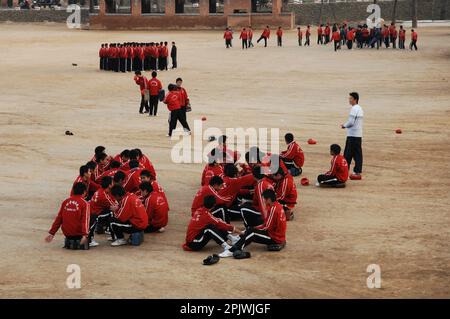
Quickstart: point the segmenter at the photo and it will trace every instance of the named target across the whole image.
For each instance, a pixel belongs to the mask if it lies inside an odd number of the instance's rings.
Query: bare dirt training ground
[[[450,28],[419,29],[419,51],[367,50],[333,52],[331,47],[297,47],[295,31],[287,33],[283,48],[275,48],[275,39],[270,39],[270,48],[258,47],[243,53],[236,39],[232,50],[225,50],[220,32],[112,32],[70,31],[63,26],[2,24],[0,30],[0,143],[2,162],[0,177],[1,246],[0,297],[115,297],[119,298],[228,297],[293,297],[450,297],[450,199],[450,85]],[[305,176],[312,180],[329,167],[328,147],[332,143],[345,144],[345,131],[340,129],[348,114],[348,91],[359,91],[365,112],[364,149],[364,175],[362,181],[349,181],[346,189],[320,189],[300,186],[300,178],[296,178],[300,201],[295,220],[288,223],[287,248],[279,253],[272,253],[257,245],[249,246],[254,257],[243,261],[227,259],[212,267],[201,266],[202,258],[221,249],[211,244],[203,252],[185,252],[181,249],[193,197],[198,188],[203,164],[172,164],[169,153],[174,142],[166,139],[167,109],[162,104],[157,119],[138,114],[138,89],[132,80],[132,75],[98,71],[98,49],[100,42],[176,40],[179,50],[179,70],[159,74],[165,86],[181,75],[194,105],[188,121],[207,116],[206,127],[280,127],[280,137],[288,131],[293,132],[306,153]],[[166,233],[147,235],[141,247],[110,247],[104,235],[96,237],[101,246],[88,251],[68,251],[61,248],[63,238],[60,231],[52,244],[45,244],[44,239],[62,200],[66,198],[80,165],[90,159],[96,145],[105,145],[109,154],[114,155],[125,148],[140,147],[153,161],[171,205],[170,220]],[[82,289],[66,289],[67,264],[80,264]],[[382,289],[368,289],[366,267],[373,263],[381,265]],[[318,145],[306,145],[307,138],[317,139]],[[403,128],[403,135],[394,134],[395,128]],[[75,136],[64,136],[66,130],[74,132]]]

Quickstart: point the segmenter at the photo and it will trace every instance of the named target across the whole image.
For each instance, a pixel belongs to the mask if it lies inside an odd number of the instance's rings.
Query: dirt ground
[[[342,51],[334,54],[331,47],[296,47],[295,31],[287,33],[284,48],[276,48],[274,38],[266,50],[260,46],[245,52],[239,49],[237,39],[233,49],[225,50],[220,32],[102,32],[69,30],[59,24],[37,25],[1,24],[0,29],[0,144],[3,165],[0,174],[1,249],[0,297],[53,298],[247,298],[333,298],[366,297],[371,298],[450,297],[450,164],[450,54],[450,27],[419,29],[419,52],[384,50]],[[175,142],[166,139],[167,109],[161,103],[159,117],[150,118],[138,114],[138,90],[130,75],[99,72],[97,55],[100,42],[176,40],[179,50],[179,70],[160,73],[160,77],[165,85],[181,75],[194,107],[188,121],[207,116],[205,127],[280,127],[280,138],[288,131],[294,132],[307,157],[303,175],[312,180],[329,166],[328,146],[332,143],[345,144],[345,131],[340,129],[348,114],[348,91],[359,91],[365,112],[364,147],[364,175],[362,181],[349,181],[346,189],[319,189],[313,186],[303,187],[296,178],[301,203],[294,221],[288,223],[287,248],[279,253],[268,252],[257,245],[249,246],[254,257],[243,261],[227,259],[212,267],[203,267],[202,258],[221,249],[211,244],[202,252],[185,252],[181,249],[193,197],[199,187],[203,164],[173,164],[169,153]],[[105,145],[112,156],[125,148],[140,147],[153,161],[171,205],[169,224],[165,233],[148,235],[141,247],[110,247],[104,236],[96,236],[101,245],[87,252],[63,250],[61,232],[50,245],[43,241],[62,200],[66,198],[79,166],[89,160],[96,145]],[[382,289],[367,289],[368,264],[378,264],[381,268]],[[81,289],[68,289],[66,266],[77,263],[81,268]],[[307,145],[307,138],[317,139],[318,145]],[[395,128],[403,128],[403,135],[394,134]],[[75,136],[64,136],[66,130],[74,132]]]

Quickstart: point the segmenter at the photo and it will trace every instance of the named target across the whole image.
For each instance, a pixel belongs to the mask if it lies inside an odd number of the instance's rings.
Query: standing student
[[[335,52],[340,49],[341,40],[340,36],[340,32],[338,28],[333,27],[334,31],[333,31],[331,40],[334,41],[334,50]]]
[[[270,37],[270,29],[268,25],[267,25],[265,29],[263,31],[260,37],[257,41],[258,44],[261,40],[264,40],[264,47],[267,47],[267,42]]]
[[[225,39],[225,44],[226,48],[228,48],[232,47],[232,44],[233,34],[229,28],[226,28],[223,38]]]
[[[344,152],[344,156],[347,162],[349,167],[353,158],[355,161],[355,165],[353,171],[353,175],[361,175],[363,163],[362,142],[363,124],[364,114],[363,110],[359,104],[359,95],[356,91],[349,94],[349,103],[352,107],[351,108],[348,120],[346,123],[341,125],[341,129],[347,129],[347,136],[345,148]]]
[[[390,46],[390,36],[389,27],[388,29],[387,25],[384,25],[382,32],[382,34],[384,42],[386,48],[389,48]]]
[[[149,99],[148,85],[148,81],[145,76],[142,75],[140,71],[135,71],[134,81],[140,87],[141,99],[139,111],[140,115],[141,114],[149,112],[149,107],[148,103]]]
[[[277,46],[281,47],[282,45],[282,41],[283,31],[281,27],[282,26],[279,26],[276,32],[277,38]]]
[[[393,47],[393,49],[396,49],[397,47],[396,43],[397,43],[398,32],[395,25],[393,25],[393,27],[391,31],[391,40]]]
[[[170,54],[172,61],[172,69],[176,69],[177,67],[177,48],[175,42],[172,42],[172,46],[171,49]]]
[[[159,54],[158,61],[158,68],[159,70],[163,70],[164,61],[163,52],[163,42],[161,41],[158,46],[158,56]]]
[[[169,118],[169,128],[167,136],[170,137],[172,136],[172,132],[176,127],[178,121],[180,121],[181,116],[180,114],[181,110],[180,97],[180,93],[177,89],[176,85],[172,84],[168,84],[168,92],[163,102],[166,104],[168,109],[170,113]]]
[[[151,42],[150,45],[150,62],[149,60],[150,66],[150,70],[154,71],[157,70],[157,58],[156,47],[154,42]]]
[[[317,29],[317,45],[322,44],[323,44],[323,24],[320,24]]]
[[[150,69],[150,53],[151,49],[149,43],[146,43],[144,47],[144,68],[143,66],[144,71],[149,71]]]
[[[347,32],[346,38],[347,42],[347,47],[350,51],[352,49],[354,40],[355,40],[355,35],[356,31],[351,26]]]
[[[240,34],[240,38],[242,41],[242,49],[247,49],[248,47],[248,33],[246,29],[247,28],[243,28]]]
[[[328,44],[330,42],[331,30],[329,23],[327,23],[327,24],[324,31],[325,37],[325,44]]]
[[[248,47],[251,48],[249,47],[254,47],[253,42],[252,44],[253,35],[253,31],[251,26],[249,26],[248,29]]]
[[[103,70],[104,68],[104,44],[101,44],[101,47],[99,51],[99,58],[100,62],[99,66],[100,70]]]
[[[159,93],[162,88],[162,84],[161,83],[157,77],[157,73],[156,71],[152,71],[152,79],[148,81],[149,95],[150,93],[149,104],[149,116],[156,116],[157,114],[159,98]]]
[[[125,73],[127,69],[126,63],[127,61],[127,48],[123,45],[121,45],[120,48],[120,71],[123,73]]]
[[[88,202],[84,199],[87,192],[86,184],[79,182],[74,185],[72,191],[72,195],[62,202],[58,213],[45,239],[45,241],[49,243],[53,240],[56,233],[59,230],[60,226],[65,237],[65,244],[64,248],[76,249],[80,246],[87,247],[89,240],[88,238],[89,232],[90,206]]]
[[[418,36],[417,32],[413,29],[411,31],[411,37],[410,50],[413,50],[414,47],[416,51],[418,50],[417,45]]]
[[[127,48],[127,59],[126,63],[127,67],[127,72],[131,72],[132,70],[132,61],[133,49],[130,43],[127,43],[126,50]]]
[[[306,38],[305,43],[304,45],[306,46],[310,46],[310,40],[311,32],[310,25],[308,25],[306,30],[305,35]]]
[[[184,129],[184,131],[190,134],[190,128],[187,122],[187,114],[188,108],[191,109],[190,102],[186,89],[182,86],[183,81],[182,78],[177,78],[176,81],[176,86],[180,93],[180,98],[181,110],[180,115],[181,117],[180,122],[182,125]]]
[[[262,196],[264,201],[264,205],[267,207],[268,213],[267,218],[262,225],[254,227],[250,227],[246,229],[245,233],[241,235],[239,240],[228,250],[226,250],[222,253],[218,255],[222,258],[231,257],[235,251],[243,250],[248,245],[253,242],[269,246],[270,245],[277,245],[281,248],[285,246],[286,242],[286,217],[281,204],[277,202],[275,191],[271,189],[268,189],[263,192]]]
[[[406,31],[403,27],[401,24],[399,31],[399,49],[405,49],[406,32]]]
[[[168,42],[166,41],[163,46],[162,52],[163,56],[162,69],[164,70],[168,70],[168,59],[169,53],[168,46]]]
[[[318,186],[330,186],[334,187],[339,186],[344,186],[348,178],[348,165],[346,160],[344,156],[340,155],[341,149],[340,145],[335,144],[330,145],[330,155],[332,156],[331,163],[331,167],[329,171],[324,174],[318,175],[317,180]]]
[[[298,44],[300,46],[302,46],[302,42],[303,34],[300,26],[298,27],[297,28]]]

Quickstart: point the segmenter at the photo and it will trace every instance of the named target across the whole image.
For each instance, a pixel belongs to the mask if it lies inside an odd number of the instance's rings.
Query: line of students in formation
[[[401,25],[398,30],[394,22],[390,26],[384,25],[381,27],[369,28],[366,24],[355,27],[350,26],[346,23],[341,24],[325,25],[322,24],[317,27],[317,44],[326,45],[333,41],[335,51],[339,50],[342,46],[346,45],[348,49],[352,49],[355,42],[358,49],[367,47],[379,49],[384,44],[386,48],[392,47],[393,48],[405,49],[406,37],[406,29]],[[253,37],[253,30],[250,26],[241,30],[239,38],[242,42],[242,49],[247,49],[254,46],[252,41]],[[299,25],[297,31],[298,45],[310,46],[311,40],[311,27],[309,24],[304,32]],[[223,36],[226,48],[232,48],[233,32],[231,28],[226,28]],[[263,41],[266,48],[269,40],[271,31],[269,26],[266,26],[257,42]],[[408,48],[417,50],[418,33],[413,29],[411,29],[411,40]],[[281,47],[283,42],[283,30],[281,26],[276,30],[277,46]]]
[[[191,106],[188,94],[185,88],[182,86],[183,82],[182,78],[177,78],[175,82],[177,84],[168,84],[168,92],[166,95],[161,82],[157,77],[157,71],[152,71],[150,80],[145,77],[140,71],[135,71],[134,82],[139,86],[141,97],[139,111],[140,114],[149,113],[149,116],[157,116],[158,106],[159,100],[166,104],[169,111],[169,117],[168,121],[169,127],[167,136],[171,138],[173,130],[175,130],[179,121],[186,134],[191,134],[190,128],[187,119],[187,112],[191,112]]]
[[[225,250],[218,256],[229,257],[241,253],[246,246],[253,242],[266,245],[271,250],[282,250],[286,243],[286,220],[293,220],[295,208],[298,202],[297,193],[294,177],[301,174],[305,160],[303,151],[290,132],[284,136],[287,148],[279,154],[263,153],[256,147],[252,147],[245,155],[245,162],[241,162],[239,153],[228,148],[226,142],[226,136],[219,137],[217,146],[210,153],[201,177],[201,186],[194,198],[191,207],[191,219],[187,228],[183,249],[189,251],[200,251],[211,239]],[[94,239],[95,234],[109,233],[112,246],[120,246],[128,244],[141,245],[145,233],[163,232],[168,222],[169,205],[164,190],[157,181],[157,173],[149,158],[139,149],[125,150],[113,157],[106,154],[104,146],[97,146],[94,151],[94,155],[88,163],[80,167],[78,176],[74,182],[69,197],[63,201],[46,238],[46,242],[51,242],[60,227],[65,237],[65,249],[86,249],[99,245]],[[345,184],[348,177],[348,169],[346,160],[340,153],[340,147],[335,144],[330,147],[332,158],[330,171],[317,177],[321,185]],[[230,223],[235,220],[241,220],[244,227],[236,227]],[[130,234],[129,238],[125,239],[125,233]]]
[[[101,48],[99,50],[99,66],[100,70],[104,70],[118,72],[122,72],[160,70],[168,70],[168,62],[169,53],[168,42],[159,42],[142,43],[128,42],[126,43],[119,43],[101,44]],[[177,68],[177,48],[174,41],[172,44],[170,51],[170,56],[172,60],[172,69]]]

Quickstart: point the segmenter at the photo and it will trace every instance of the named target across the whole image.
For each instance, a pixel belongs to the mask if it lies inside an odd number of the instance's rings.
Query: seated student
[[[91,161],[94,161],[98,164],[96,165],[100,165],[100,170],[105,171],[103,170],[107,170],[112,159],[112,157],[107,155],[105,151],[106,151],[106,148],[103,146],[97,146],[94,150],[94,155],[91,159]],[[100,164],[97,160],[97,156],[102,155],[100,154],[105,154],[104,161],[104,162]]]
[[[127,149],[126,149],[121,152],[121,153],[114,156],[113,160],[117,161],[118,162],[122,165],[128,162],[130,158],[129,157],[130,151]]]
[[[119,170],[120,171],[117,171],[113,178],[113,181],[114,185],[118,185],[123,187],[124,184],[126,179],[126,175],[123,171]]]
[[[292,220],[294,217],[294,213],[293,211],[297,202],[297,191],[293,176],[291,174],[287,174],[280,168],[277,173],[272,176],[272,178],[275,182],[275,190],[277,197],[278,202],[283,205],[283,208],[286,215],[287,220]]]
[[[85,199],[89,200],[91,196],[89,196],[90,192],[92,195],[99,187],[99,185],[94,182],[92,182],[91,175],[91,171],[88,167],[87,165],[82,165],[79,170],[79,175],[76,179],[73,184],[74,187],[75,186],[75,184],[82,182],[81,183],[85,184],[87,190]],[[73,194],[73,186],[70,195],[72,196]]]
[[[273,173],[278,171],[278,168],[282,168],[283,170],[286,174],[289,172],[284,162],[278,154],[273,154],[269,152],[267,152],[261,161],[261,166],[263,169],[264,174],[268,175],[273,174]]]
[[[84,199],[87,193],[87,188],[85,183],[81,182],[77,182],[73,185],[71,196],[62,202],[60,209],[49,231],[49,235],[45,238],[46,242],[51,242],[61,226],[65,239],[65,244],[64,248],[74,249],[78,249],[78,246],[85,247],[88,243],[90,211],[90,204]]]
[[[257,182],[254,191],[252,203],[250,204],[245,203],[241,208],[241,215],[245,225],[251,227],[263,224],[264,220],[266,220],[267,214],[267,209],[262,195],[265,190],[269,189],[274,190],[273,186],[269,179],[261,172],[261,168],[256,165],[253,169],[252,173]]]
[[[127,244],[127,240],[124,239],[124,233],[133,234],[131,233],[142,232],[148,227],[148,217],[144,206],[139,198],[133,194],[127,193],[123,187],[118,185],[114,185],[111,190],[111,194],[119,202],[119,207],[116,212],[115,212],[110,224],[112,239],[114,240],[111,244],[111,246],[121,246]]]
[[[95,189],[94,191],[88,189],[88,198],[90,198],[97,189],[101,186],[96,183],[95,182],[95,171],[97,167],[97,163],[94,161],[90,161],[86,163],[86,165],[88,168],[90,175],[90,180],[92,184]]]
[[[267,189],[263,193],[264,202],[268,209],[268,214],[264,224],[253,228],[247,228],[244,234],[240,236],[240,240],[233,245],[230,249],[225,251],[219,255],[221,258],[233,256],[233,252],[241,250],[253,242],[268,245],[279,245],[284,246],[286,243],[286,217],[281,204],[276,201],[276,196],[275,191],[271,189]]]
[[[239,160],[240,156],[240,155],[238,151],[234,151],[228,148],[227,145],[227,135],[223,135],[218,138],[218,142],[219,144],[216,148],[217,151],[224,154],[224,158],[223,162],[226,163],[234,163]]]
[[[142,152],[139,148],[132,150],[137,153],[137,158],[136,158],[144,169],[149,170],[154,177],[156,178],[157,176],[156,171],[152,163],[148,157],[144,154]]]
[[[139,190],[139,186],[141,182],[140,177],[140,175],[143,169],[139,167],[139,162],[136,160],[130,160],[128,165],[130,169],[127,173],[127,177],[123,185],[123,188],[124,186],[126,192],[133,193],[137,192]]]
[[[146,170],[142,170],[140,176],[141,183],[145,182],[149,182],[151,185],[153,189],[153,192],[157,192],[161,194],[166,202],[168,203],[168,201],[164,190],[160,184],[155,180],[154,176],[151,175],[150,171]],[[140,189],[136,194],[136,195],[141,196],[140,191]]]
[[[95,161],[96,165],[93,172],[92,177],[95,182],[99,177],[102,174],[109,168],[110,162],[110,161],[105,153],[95,154]]]
[[[280,156],[292,176],[299,176],[302,172],[302,168],[304,164],[304,154],[301,148],[298,143],[294,139],[293,133],[287,133],[284,138],[287,145],[287,150],[281,152]]]
[[[102,173],[95,181],[98,184],[100,184],[103,177],[109,176],[112,177],[118,172],[121,166],[121,164],[117,161],[113,160],[110,164],[109,169]]]
[[[135,160],[139,162],[139,168],[143,169],[146,167],[141,163],[139,161],[139,152],[135,149],[133,150],[131,150],[129,154],[129,161],[125,163],[121,166],[121,170],[127,172],[131,169],[130,168],[129,164],[131,160]]]
[[[148,216],[148,226],[145,230],[146,233],[157,232],[164,232],[166,226],[168,222],[168,218],[169,206],[167,200],[163,194],[153,190],[153,188],[150,182],[144,182],[139,185],[144,205]]]
[[[197,251],[203,249],[210,240],[214,240],[219,245],[226,251],[232,248],[227,242],[227,239],[232,239],[230,232],[238,234],[242,231],[231,225],[226,223],[222,220],[214,217],[210,212],[216,205],[216,201],[214,196],[207,196],[203,198],[203,203],[193,214],[187,229],[185,242],[182,246],[184,250],[191,251]]]
[[[219,192],[223,185],[223,179],[218,176],[213,176],[210,181],[208,185],[202,186],[194,198],[191,208],[191,213],[194,214],[196,210],[202,207],[204,198],[211,195],[215,197],[217,206],[217,209],[212,210],[212,214],[220,218],[225,218],[225,213],[223,208],[226,202],[228,202],[231,198],[227,198],[220,195]]]
[[[93,246],[99,245],[93,240],[94,232],[95,230],[99,234],[104,233],[104,227],[109,225],[112,212],[118,204],[116,200],[112,197],[111,192],[113,185],[113,178],[109,176],[102,177],[101,188],[96,191],[89,202],[91,210],[90,227],[89,237],[92,238],[90,245]]]
[[[227,222],[241,218],[241,213],[239,204],[239,200],[237,198],[241,190],[242,189],[248,187],[254,187],[256,183],[255,178],[251,175],[247,175],[238,177],[238,170],[234,164],[225,164],[224,169],[223,183],[223,187],[219,190],[219,194],[223,197],[229,199],[225,203],[224,212],[223,212],[226,223]]]
[[[214,148],[208,156],[208,163],[205,167],[202,174],[201,182],[201,186],[208,185],[210,180],[213,176],[219,176],[223,175],[223,166],[222,166],[224,154],[217,151]]]
[[[317,178],[318,184],[320,186],[329,186],[333,187],[344,186],[348,178],[348,167],[347,162],[344,157],[340,154],[341,150],[340,146],[336,144],[332,144],[330,147],[330,155],[332,156],[331,165],[331,169],[327,173],[319,175]]]

